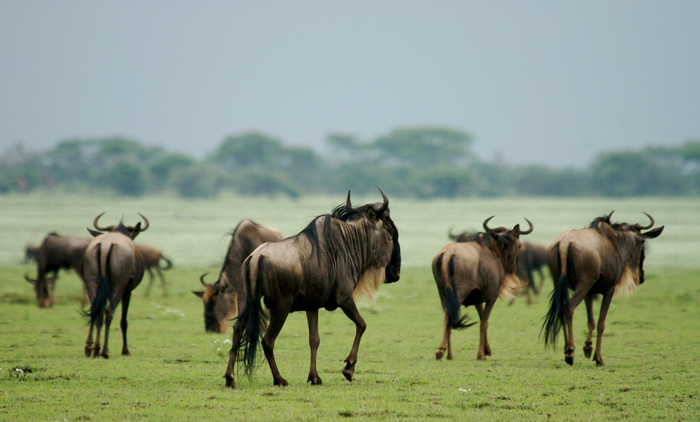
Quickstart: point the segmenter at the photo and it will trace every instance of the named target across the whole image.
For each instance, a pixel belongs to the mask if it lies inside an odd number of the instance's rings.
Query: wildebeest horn
[[[144,220],[145,226],[140,229],[141,232],[145,231],[148,229],[150,225],[148,220],[145,216],[140,213],[136,213]]]
[[[606,216],[605,220],[609,225],[611,222],[611,217],[614,212],[614,210],[612,211]]]
[[[454,235],[452,232],[454,228],[452,227],[451,227],[448,232],[448,237],[449,237],[454,240],[456,240],[458,236],[459,235]]]
[[[210,273],[205,273],[200,277],[200,281],[202,285],[206,288],[212,286],[204,281],[204,278]]]
[[[346,203],[346,209],[351,209],[351,197],[350,190],[348,190],[348,193]]]
[[[650,220],[650,224],[647,226],[642,226],[639,224],[635,224],[635,228],[641,231],[641,230],[645,230],[649,229],[653,227],[655,222],[652,216],[645,212],[643,212]]]
[[[102,231],[110,231],[115,227],[113,226],[108,226],[103,228],[103,227],[98,226],[98,222],[99,218],[106,212],[102,212],[102,213],[95,217],[95,218],[93,221],[93,225],[97,230]]]
[[[389,203],[389,199],[388,198],[382,189],[377,185],[378,188],[382,195],[383,199],[383,203],[379,208],[375,210],[378,215],[380,215],[384,212],[385,212],[388,207]]]
[[[26,275],[24,275],[25,280],[31,284],[35,285],[38,281],[39,280],[35,280],[31,279]]]
[[[524,218],[528,223],[530,227],[529,230],[525,231],[521,231],[520,234],[521,235],[526,235],[532,233],[532,232],[534,228],[532,223],[526,218]]]
[[[483,227],[486,232],[489,233],[492,231],[488,226],[488,222],[493,218],[496,216],[492,216],[488,218],[483,222]]]

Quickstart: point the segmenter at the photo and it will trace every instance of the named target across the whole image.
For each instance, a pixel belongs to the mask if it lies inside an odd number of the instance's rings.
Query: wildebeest
[[[516,274],[523,285],[528,304],[532,303],[531,292],[538,296],[539,290],[535,282],[534,274],[538,273],[541,280],[540,287],[544,281],[544,274],[541,269],[547,266],[546,251],[546,247],[526,242],[522,242],[517,261]],[[467,242],[472,240],[477,233],[473,231],[466,231],[460,234],[453,234],[451,229],[447,235],[456,242]]]
[[[149,279],[149,283],[146,289],[145,296],[148,297],[155,279],[153,271],[154,267],[160,279],[163,297],[167,295],[166,282],[161,270],[169,270],[172,266],[172,262],[162,254],[161,250],[158,247],[146,245],[135,245],[136,249],[140,252],[144,261],[145,268],[148,272],[150,277]],[[165,261],[166,266],[161,269],[160,265],[161,260]]]
[[[282,235],[278,230],[258,224],[248,219],[241,220],[234,230],[217,282],[210,285],[204,282],[205,273],[200,279],[205,291],[192,291],[195,295],[203,299],[205,331],[210,332],[226,333],[228,327],[228,323],[230,319],[238,315],[237,303],[238,297],[238,292],[244,290],[240,285],[241,266],[246,257],[260,245],[266,242],[274,242],[282,239]]]
[[[522,282],[526,283],[525,292],[528,304],[532,303],[531,292],[538,296],[539,289],[543,287],[545,278],[542,269],[547,267],[547,249],[545,246],[534,244],[527,242],[523,242],[522,247],[519,253],[516,273]],[[539,274],[540,282],[540,286],[538,289],[534,275],[535,273]]]
[[[464,329],[474,324],[467,324],[467,316],[460,318],[460,306],[474,305],[480,317],[480,339],[477,359],[484,360],[492,353],[487,337],[488,320],[496,300],[499,296],[512,299],[522,285],[516,274],[516,264],[520,247],[519,236],[532,233],[533,227],[529,220],[525,219],[531,227],[526,231],[521,231],[518,223],[511,230],[501,227],[493,229],[487,226],[493,216],[485,220],[483,224],[484,232],[477,233],[468,241],[448,244],[437,254],[432,263],[433,274],[435,279],[445,315],[444,320],[444,335],[436,356],[439,361],[447,349],[447,359],[452,359],[451,342],[451,329]]]
[[[610,223],[611,214],[594,219],[588,228],[563,232],[548,248],[548,261],[553,278],[557,280],[551,296],[549,309],[545,317],[542,329],[545,344],[555,344],[559,331],[563,326],[565,339],[565,360],[570,366],[574,363],[573,314],[580,301],[585,300],[588,319],[588,335],[584,348],[585,357],[590,359],[592,350],[592,333],[596,328],[592,307],[592,294],[603,294],[597,330],[597,340],[595,353],[592,359],[600,366],[604,366],[601,351],[601,341],[605,326],[605,320],[612,299],[620,291],[625,290],[629,293],[644,281],[645,240],[656,238],[662,233],[664,226],[650,230],[654,225],[654,219],[647,213],[650,223],[646,226],[624,223]],[[574,292],[570,298],[570,288]]]
[[[53,293],[57,276],[60,269],[72,269],[79,274],[79,269],[83,254],[88,245],[88,240],[73,236],[61,236],[53,232],[47,235],[42,242],[36,253],[35,258],[37,266],[37,278],[33,280],[26,276],[25,279],[33,285],[35,289],[38,306],[42,308],[52,306],[54,302],[54,295]]]
[[[25,252],[24,263],[28,263],[32,261],[36,261],[36,256],[39,249],[38,245],[32,244],[27,244],[25,247]]]
[[[265,315],[260,299],[270,311],[270,322],[262,342],[262,347],[270,367],[275,385],[289,385],[279,373],[273,351],[275,340],[290,312],[307,311],[311,360],[308,381],[315,385],[323,384],[316,370],[316,353],[320,343],[318,329],[318,309],[334,310],[339,307],[356,325],[355,339],[342,373],[348,381],[352,381],[360,340],[367,326],[355,305],[354,296],[365,294],[372,295],[381,284],[399,280],[401,260],[398,231],[390,216],[389,200],[380,187],[383,203],[367,204],[356,208],[352,208],[349,191],[346,204],[336,207],[331,214],[318,216],[299,234],[281,241],[260,245],[244,262],[242,270],[246,294],[239,293],[238,302],[239,312],[234,329],[230,358],[225,375],[226,387],[235,387],[234,368],[238,352],[242,351],[245,369],[248,373],[254,368],[257,344],[262,334],[260,319]]]
[[[145,265],[141,254],[136,251],[133,240],[139,233],[148,229],[149,225],[148,219],[139,213],[145,224],[142,229],[140,222],[132,227],[125,227],[121,221],[116,225],[105,227],[98,226],[98,220],[103,213],[94,218],[93,225],[98,231],[88,230],[95,237],[86,249],[82,263],[82,274],[91,303],[89,312],[90,326],[84,351],[86,356],[109,358],[108,343],[109,330],[115,309],[122,302],[122,314],[120,323],[123,339],[122,355],[130,355],[127,345],[127,313],[132,290],[137,287],[143,277]],[[100,333],[104,317],[105,324],[104,347],[100,354]],[[92,334],[95,324],[97,328],[96,340],[93,344]]]

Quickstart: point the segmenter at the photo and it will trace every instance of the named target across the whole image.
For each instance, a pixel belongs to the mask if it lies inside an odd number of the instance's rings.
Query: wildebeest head
[[[149,226],[149,222],[147,218],[140,213],[136,213],[144,220],[144,228],[141,227],[141,221],[134,226],[124,226],[121,220],[118,225],[112,225],[104,227],[98,226],[98,219],[105,213],[103,212],[94,218],[93,225],[97,231],[93,230],[89,228],[87,229],[94,238],[108,232],[118,232],[128,237],[133,241],[139,233],[147,230]]]
[[[356,208],[352,207],[349,190],[346,203],[335,208],[332,213],[333,217],[346,222],[353,222],[364,218],[372,228],[370,234],[374,239],[369,243],[375,250],[369,254],[374,257],[373,268],[385,268],[385,283],[390,283],[398,281],[400,277],[401,257],[398,230],[390,216],[389,199],[381,188],[377,186],[384,200],[373,204],[367,204]]]
[[[200,277],[200,281],[206,290],[202,291],[192,291],[195,295],[203,299],[204,307],[204,315],[205,331],[210,332],[225,333],[227,329],[228,318],[220,318],[221,315],[228,316],[230,304],[226,297],[225,284],[220,283],[208,284],[204,280],[208,272]],[[222,272],[221,277],[226,277],[225,273]]]
[[[491,216],[483,222],[483,227],[486,233],[492,240],[496,246],[499,254],[506,274],[512,274],[516,271],[518,255],[521,247],[519,239],[520,235],[526,235],[532,233],[533,229],[532,223],[526,218],[525,219],[529,225],[528,231],[521,231],[518,223],[510,230],[504,227],[490,228],[487,223],[495,216]],[[483,242],[478,239],[481,234],[475,235],[477,242]]]
[[[645,258],[645,240],[658,237],[663,231],[665,226],[652,229],[655,222],[652,216],[644,212],[651,222],[646,227],[638,223],[634,224],[630,224],[625,222],[619,223],[610,223],[612,212],[604,218],[604,223],[610,226],[613,231],[619,254],[628,269],[637,275],[634,281],[641,285],[644,281],[644,274],[643,265]],[[591,225],[591,229],[598,220],[597,229],[610,238],[610,236],[606,231],[605,226],[601,225],[599,217]]]

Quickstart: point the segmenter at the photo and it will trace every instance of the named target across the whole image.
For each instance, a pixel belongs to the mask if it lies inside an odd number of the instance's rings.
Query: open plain
[[[251,379],[239,374],[237,390],[224,389],[224,375],[231,335],[204,333],[201,300],[189,292],[202,289],[198,279],[203,272],[218,273],[233,227],[245,217],[279,229],[286,236],[297,234],[316,215],[327,213],[346,196],[297,199],[225,196],[217,199],[188,201],[172,197],[130,198],[50,194],[0,196],[0,420],[96,421],[109,420],[511,420],[696,420],[700,412],[700,200],[695,198],[562,199],[538,198],[467,199],[426,201],[394,199],[388,191],[393,219],[399,229],[403,261],[401,280],[380,288],[375,303],[361,303],[360,310],[368,326],[361,343],[354,381],[349,384],[340,373],[354,336],[354,324],[340,312],[320,311],[318,366],[324,385],[316,388],[306,384],[309,360],[306,318],[301,312],[290,315],[276,343],[275,351],[282,375],[291,383],[287,388],[274,387],[265,359]],[[521,297],[511,305],[499,300],[491,316],[488,335],[494,354],[486,361],[477,361],[478,328],[452,333],[454,361],[434,360],[442,333],[442,310],[430,269],[431,259],[448,240],[447,230],[481,229],[481,221],[495,214],[491,226],[524,224],[523,216],[533,221],[535,232],[523,240],[547,245],[562,231],[587,225],[594,217],[614,211],[613,220],[646,223],[645,210],[667,228],[659,238],[649,241],[645,265],[646,281],[630,299],[616,297],[608,315],[602,350],[607,366],[601,368],[583,357],[582,348],[586,333],[585,308],[580,305],[575,315],[576,362],[571,367],[563,361],[563,336],[554,350],[545,348],[538,336],[552,282],[545,279],[543,292],[529,307]],[[55,291],[57,302],[51,309],[38,309],[32,288],[22,275],[35,276],[35,266],[21,263],[25,243],[38,243],[50,231],[89,237],[86,229],[103,210],[102,224],[138,222],[137,211],[149,217],[151,228],[138,236],[135,243],[158,245],[175,265],[166,274],[169,296],[162,296],[157,283],[145,298],[146,275],[129,308],[129,357],[113,353],[109,360],[84,358],[83,347],[87,332],[86,320],[80,315],[81,281],[73,272],[60,272]],[[118,352],[121,342],[118,324],[112,324],[111,349]],[[353,197],[354,205],[380,201],[379,193],[374,197]],[[476,310],[461,308],[476,320]]]

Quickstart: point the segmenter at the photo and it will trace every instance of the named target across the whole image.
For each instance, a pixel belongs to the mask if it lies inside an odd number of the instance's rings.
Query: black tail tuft
[[[244,265],[245,280],[247,289],[247,301],[245,309],[241,312],[237,318],[241,323],[238,329],[243,331],[238,349],[243,351],[242,360],[245,373],[251,376],[256,365],[257,351],[257,347],[263,335],[262,327],[261,321],[266,322],[268,318],[261,304],[262,292],[264,256],[261,255],[258,260],[257,267],[257,274],[255,287],[251,288],[250,271],[250,258],[245,260]]]
[[[569,289],[570,287],[570,280],[573,276],[573,264],[570,244],[567,253],[567,258],[566,269],[562,271],[559,279],[555,285],[554,289],[550,295],[550,305],[547,314],[545,315],[543,325],[540,333],[540,337],[544,336],[545,346],[555,346],[558,335],[565,321],[565,316],[569,307],[570,295]],[[561,262],[558,248],[555,256],[556,262]]]
[[[108,278],[109,266],[113,245],[110,245],[106,260],[105,273],[102,273],[101,260],[101,243],[97,248],[97,256],[98,270],[99,284],[97,292],[92,301],[89,313],[90,323],[93,324],[98,317],[104,314],[108,302],[111,302],[113,293],[112,290],[112,286]]]
[[[452,285],[451,281],[453,280],[454,272],[454,255],[450,257],[448,264],[448,270],[447,279],[443,280],[445,297],[445,310],[449,326],[457,330],[461,330],[469,327],[475,324],[475,323],[468,324],[470,317],[466,314],[460,318],[460,309],[461,305]],[[436,263],[437,265],[437,276],[443,279],[444,275],[442,269],[442,259],[444,255],[441,255]]]

